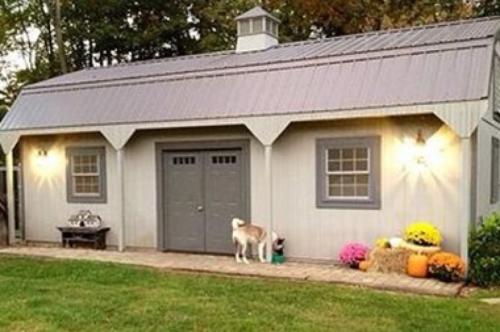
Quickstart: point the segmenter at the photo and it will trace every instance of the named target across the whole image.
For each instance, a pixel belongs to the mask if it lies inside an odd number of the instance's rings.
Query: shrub
[[[442,238],[438,229],[433,225],[427,222],[415,222],[407,227],[405,231],[405,241],[418,245],[425,246],[439,246],[441,242]]]
[[[484,219],[483,222],[477,229],[472,231],[470,237],[469,256],[470,260],[469,277],[472,282],[480,286],[487,286],[500,285],[500,214],[494,213]]]
[[[357,267],[361,261],[365,260],[368,253],[369,249],[366,245],[359,243],[349,243],[344,245],[341,250],[339,256],[340,261],[345,264],[349,265],[353,267]]]
[[[462,259],[458,256],[454,254],[446,252],[440,252],[435,254],[429,259],[428,266],[428,270],[430,275],[442,281],[448,282],[453,281],[455,282],[463,279],[465,274],[465,264]]]

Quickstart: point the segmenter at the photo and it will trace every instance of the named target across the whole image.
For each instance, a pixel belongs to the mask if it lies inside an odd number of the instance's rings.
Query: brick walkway
[[[235,263],[232,257],[173,253],[145,252],[131,252],[99,251],[79,249],[46,248],[32,247],[8,247],[0,250],[0,254],[9,254],[48,257],[55,258],[89,260],[146,266],[155,268],[245,276],[296,279],[347,284],[386,290],[398,291],[422,294],[446,296],[455,296],[459,294],[462,287],[460,283],[445,283],[432,279],[417,279],[402,275],[375,273],[366,273],[339,266],[322,264],[309,264],[292,262],[281,265],[262,264],[253,261],[248,265]]]

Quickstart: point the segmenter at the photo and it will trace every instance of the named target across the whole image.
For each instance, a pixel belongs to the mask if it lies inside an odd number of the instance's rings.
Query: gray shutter
[[[496,113],[500,112],[500,57],[496,55],[495,54],[494,61],[494,112]]]
[[[491,189],[490,200],[491,204],[497,203],[499,199],[499,186],[500,178],[499,174],[500,170],[500,141],[496,137],[492,137],[491,163]]]

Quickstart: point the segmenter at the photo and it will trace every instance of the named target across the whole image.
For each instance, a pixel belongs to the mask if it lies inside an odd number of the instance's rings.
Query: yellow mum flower
[[[424,246],[440,246],[442,239],[441,235],[439,231],[435,226],[430,223],[423,221],[418,221],[408,226],[405,231],[405,240],[408,242]]]

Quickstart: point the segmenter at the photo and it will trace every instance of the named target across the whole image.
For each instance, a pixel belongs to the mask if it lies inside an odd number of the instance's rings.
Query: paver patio
[[[432,279],[418,279],[403,275],[376,273],[367,273],[336,265],[289,262],[282,265],[261,264],[253,261],[248,265],[235,263],[233,257],[190,254],[150,252],[133,252],[99,251],[83,249],[48,248],[34,247],[9,247],[0,249],[0,254],[7,254],[46,257],[52,258],[88,260],[145,266],[154,268],[244,276],[274,278],[283,278],[299,280],[306,280],[347,284],[386,290],[399,291],[422,294],[446,296],[457,296],[464,285],[460,283],[445,283]]]

